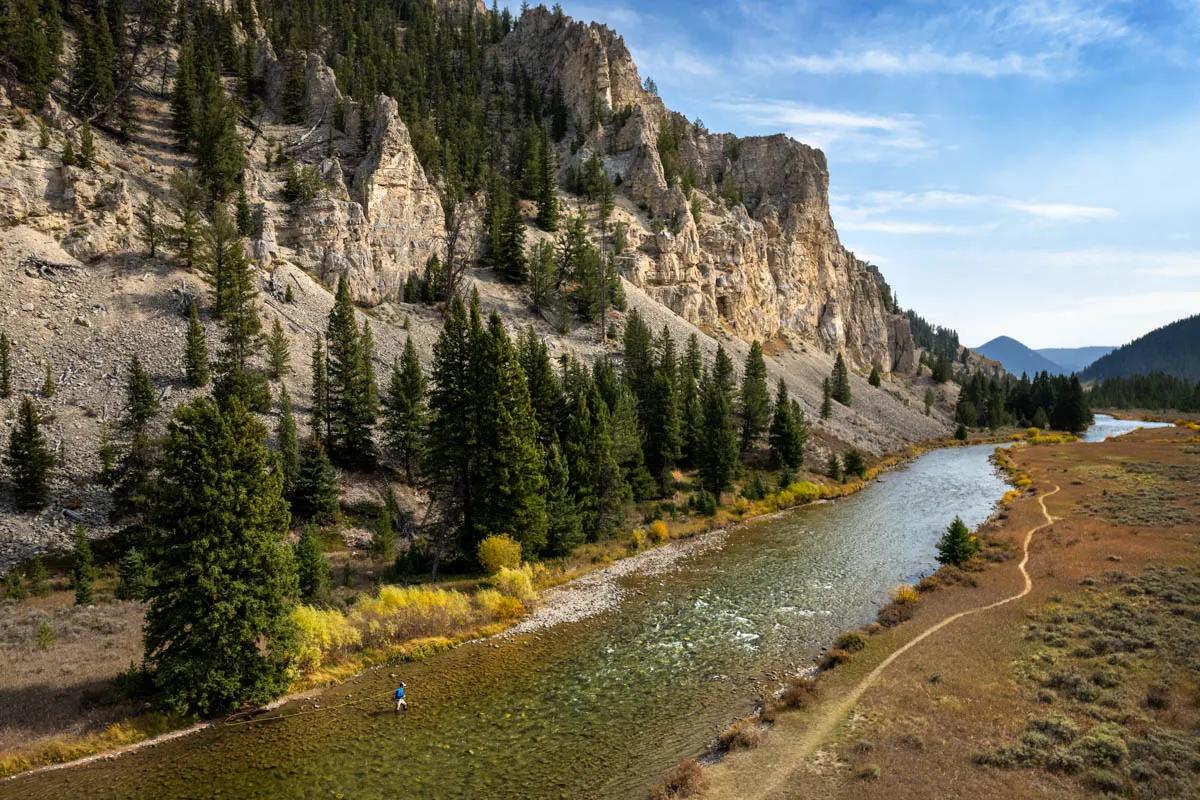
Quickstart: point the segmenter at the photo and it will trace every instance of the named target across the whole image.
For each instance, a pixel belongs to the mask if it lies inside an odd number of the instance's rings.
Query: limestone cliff
[[[741,138],[728,134],[711,134],[667,109],[658,97],[644,89],[631,56],[621,37],[601,24],[584,24],[540,7],[525,13],[515,31],[500,44],[504,60],[549,87],[557,80],[580,135],[574,155],[563,148],[562,160],[579,164],[596,152],[633,204],[629,221],[636,254],[627,265],[628,278],[693,323],[726,328],[744,338],[768,339],[790,333],[815,342],[828,351],[843,350],[859,366],[908,371],[915,365],[914,348],[906,321],[888,310],[888,288],[879,273],[841,246],[829,212],[827,163],[822,152],[781,135]],[[671,176],[666,173],[660,142],[670,148]],[[696,187],[689,197],[681,186],[685,183]]]

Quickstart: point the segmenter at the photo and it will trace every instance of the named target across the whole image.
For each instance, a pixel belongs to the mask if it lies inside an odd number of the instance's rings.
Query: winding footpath
[[[951,615],[926,629],[890,654],[834,706],[826,711],[809,726],[793,753],[797,761],[805,760],[817,750],[849,714],[865,692],[875,684],[886,669],[901,656],[921,642],[959,619],[988,611],[1017,601],[1025,597],[1032,591],[1033,582],[1027,568],[1030,555],[1029,549],[1034,535],[1057,521],[1047,510],[1045,500],[1059,492],[1061,487],[1055,485],[1053,491],[1037,497],[1045,521],[1029,529],[1025,536],[1023,546],[1023,557],[1018,566],[1023,579],[1023,589],[1018,593],[982,606],[961,611]],[[772,781],[761,785],[756,797],[771,797],[788,779],[797,766]]]

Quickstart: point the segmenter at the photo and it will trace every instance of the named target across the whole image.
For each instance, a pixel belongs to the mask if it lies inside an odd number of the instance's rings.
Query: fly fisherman
[[[394,692],[395,708],[395,712],[398,713],[402,711],[408,712],[408,704],[406,698],[406,684],[401,682]]]

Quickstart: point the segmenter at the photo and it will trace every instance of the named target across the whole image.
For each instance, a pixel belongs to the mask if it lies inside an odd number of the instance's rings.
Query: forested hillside
[[[1117,349],[1093,363],[1080,375],[1084,380],[1089,381],[1158,373],[1195,381],[1200,380],[1200,315],[1194,315],[1159,328]]]

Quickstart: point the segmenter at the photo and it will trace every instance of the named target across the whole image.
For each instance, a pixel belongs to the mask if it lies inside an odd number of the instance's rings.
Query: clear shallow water
[[[673,573],[628,578],[629,595],[618,607],[591,619],[508,640],[470,644],[418,664],[386,667],[356,678],[321,699],[326,707],[364,696],[371,702],[287,720],[213,730],[109,761],[0,785],[0,796],[119,798],[639,798],[680,756],[700,754],[724,724],[753,708],[763,688],[805,665],[839,632],[869,620],[894,584],[919,578],[934,568],[935,542],[955,514],[972,527],[986,519],[1006,487],[988,462],[991,445],[934,451],[882,478],[853,497],[752,524],[731,533],[723,546],[689,557]],[[397,719],[387,702],[398,672],[408,684],[413,710]]]
[[[1152,428],[1171,427],[1171,423],[1153,422],[1148,422],[1119,419],[1103,414],[1095,414],[1094,423],[1082,437],[1085,442],[1097,442],[1125,434],[1141,428]]]

